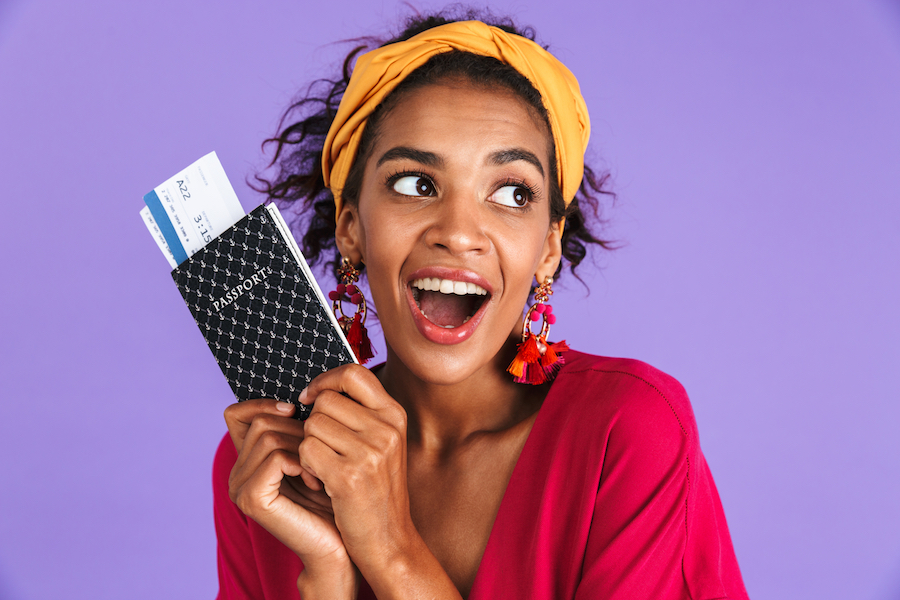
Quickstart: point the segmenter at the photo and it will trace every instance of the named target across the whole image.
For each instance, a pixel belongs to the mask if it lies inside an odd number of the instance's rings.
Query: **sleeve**
[[[253,550],[253,546],[248,519],[230,499],[228,489],[229,476],[237,458],[237,453],[229,435],[225,434],[216,453],[213,468],[213,484],[214,516],[217,541],[217,559],[219,582],[218,600],[236,600],[265,598]]]
[[[581,578],[576,595],[579,600],[598,598],[611,599],[698,600],[747,599],[717,493],[699,446],[695,420],[685,392],[675,380],[658,372],[656,377],[632,375],[626,402],[621,403],[608,431],[599,485],[593,510]]]

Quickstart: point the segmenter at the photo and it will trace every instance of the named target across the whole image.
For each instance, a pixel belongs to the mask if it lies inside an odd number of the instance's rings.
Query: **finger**
[[[379,421],[384,420],[376,412],[363,406],[354,400],[334,390],[327,389],[319,392],[309,418],[304,423],[304,432],[308,431],[305,423],[315,415],[326,415],[332,419],[341,423],[346,427],[355,432],[360,432],[370,427],[373,418]]]
[[[231,471],[229,479],[229,487],[238,487],[244,484],[261,466],[271,455],[280,452],[292,456],[297,456],[297,450],[303,438],[271,430],[261,434],[254,444],[245,444],[243,449]],[[303,471],[301,466],[301,472],[296,475],[301,475]]]
[[[235,492],[233,500],[244,513],[254,518],[271,513],[280,495],[281,482],[285,476],[298,476],[302,469],[298,457],[283,451],[275,451],[267,456],[245,481],[235,486]]]
[[[297,454],[296,450],[303,437],[302,432],[299,436],[294,432],[287,432],[272,428],[263,429],[251,427],[251,431],[244,443],[244,447],[236,462],[237,468],[256,468],[267,455],[277,450],[282,450],[291,454]]]
[[[224,416],[231,437],[236,449],[239,453],[243,445],[246,434],[255,416],[262,414],[289,416],[293,415],[296,408],[292,403],[280,402],[270,399],[254,399],[233,404],[226,408]]]
[[[317,411],[324,412],[356,431],[363,431],[369,418],[374,414],[379,419],[405,434],[406,430],[407,416],[405,410],[385,390],[377,378],[368,370],[358,365],[350,364],[328,371],[315,378],[299,397],[301,403],[315,402],[313,413]]]
[[[314,491],[321,491],[325,488],[322,482],[311,474],[310,474],[305,468],[301,474],[301,478],[306,487]]]
[[[298,456],[301,466],[312,475],[321,481],[326,487],[325,475],[336,473],[340,471],[342,466],[340,462],[340,458],[335,451],[318,438],[312,437],[307,437],[300,444],[298,450]]]
[[[317,551],[321,554],[322,544],[328,545],[329,539],[336,533],[332,511],[313,502],[296,502],[281,492],[285,478],[297,475],[300,471],[297,456],[278,451],[271,454],[254,474],[237,492],[235,502],[239,509],[267,530],[280,541],[300,556]]]
[[[290,498],[297,503],[308,508],[313,508],[320,509],[325,512],[333,514],[331,499],[321,490],[322,485],[319,481],[319,490],[310,489],[300,478],[294,477],[285,477],[282,483],[282,493]]]
[[[397,403],[386,392],[380,382],[371,371],[357,364],[347,364],[325,372],[316,377],[305,390],[301,392],[299,399],[301,403],[306,404],[314,402],[323,391],[330,390],[340,393],[345,394],[363,406],[375,410],[385,409]]]
[[[364,443],[357,432],[364,430],[362,424],[355,425],[354,422],[364,420],[358,418],[350,419],[351,425],[346,425],[348,418],[340,421],[323,411],[315,410],[309,418],[304,422],[304,438],[315,437],[323,442],[336,453],[342,456],[350,456],[354,449]],[[376,421],[376,426],[386,427],[381,421]]]
[[[267,432],[275,432],[302,438],[304,435],[304,430],[303,423],[290,417],[264,412],[254,416],[250,425],[245,434],[243,444],[245,447],[254,445],[258,442],[259,438]]]
[[[291,484],[290,479],[292,478],[284,477],[281,482],[280,489],[280,494],[286,497],[293,502],[302,506],[305,501],[305,499],[299,491],[301,487],[305,488],[305,485],[299,484]]]

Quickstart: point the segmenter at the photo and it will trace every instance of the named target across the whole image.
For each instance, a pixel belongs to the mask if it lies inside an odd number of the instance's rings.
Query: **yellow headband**
[[[589,115],[576,78],[563,64],[533,41],[477,21],[466,21],[447,24],[430,29],[402,42],[393,43],[369,52],[359,58],[326,139],[323,151],[322,164],[325,184],[333,193],[338,215],[342,204],[341,193],[357,152],[367,118],[384,99],[405,78],[434,55],[454,49],[496,58],[524,75],[539,92],[547,109],[556,148],[556,158],[559,183],[566,206],[571,202],[582,181],[585,154],[590,132]]]

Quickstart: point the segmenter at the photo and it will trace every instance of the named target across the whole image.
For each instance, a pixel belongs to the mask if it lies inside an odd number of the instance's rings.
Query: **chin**
[[[464,342],[455,344],[436,344],[420,339],[414,344],[404,343],[399,352],[391,347],[391,342],[386,338],[388,354],[398,362],[416,379],[426,384],[438,386],[451,386],[465,382],[475,376],[491,374],[504,374],[506,366],[512,359],[513,354],[506,352],[508,344],[512,338],[509,334],[500,339],[490,339],[477,333]]]

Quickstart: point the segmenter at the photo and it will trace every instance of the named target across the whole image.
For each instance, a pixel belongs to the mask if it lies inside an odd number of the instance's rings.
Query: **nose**
[[[436,210],[431,216],[431,223],[425,235],[425,243],[431,247],[443,249],[455,256],[470,254],[481,254],[489,248],[489,239],[486,233],[482,202],[474,193],[457,190],[443,196],[435,205]]]

